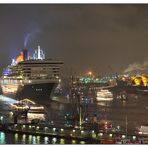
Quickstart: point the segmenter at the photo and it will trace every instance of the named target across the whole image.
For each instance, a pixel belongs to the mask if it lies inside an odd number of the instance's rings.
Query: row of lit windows
[[[55,68],[49,67],[47,68],[42,68],[42,70],[58,70],[58,72],[60,68]],[[22,69],[23,71],[27,70],[31,70],[31,68],[24,68]],[[20,70],[21,70],[21,69],[20,68]]]

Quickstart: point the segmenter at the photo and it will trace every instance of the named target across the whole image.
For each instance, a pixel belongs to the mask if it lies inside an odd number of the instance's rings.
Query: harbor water
[[[98,121],[107,121],[111,123],[115,126],[121,126],[124,130],[126,125],[125,122],[126,117],[127,119],[127,128],[128,132],[134,132],[135,128],[140,125],[144,123],[148,123],[148,96],[142,96],[130,95],[126,101],[120,100],[121,99],[116,100],[99,102],[94,102],[87,105],[87,112],[90,112],[89,116],[91,117],[95,114],[97,114]],[[61,138],[51,137],[38,136],[14,133],[9,133],[1,131],[0,132],[0,144],[92,144],[92,141],[85,141]],[[64,126],[64,116],[66,112],[70,112],[72,108],[73,104],[71,103],[64,103],[60,102],[56,101],[58,102],[53,102],[48,111],[51,112],[47,115],[51,116],[52,114],[52,120],[58,125]],[[12,119],[10,111],[10,104],[16,102],[13,99],[2,96],[0,96],[0,115],[3,116],[4,120],[9,122],[13,120]],[[41,118],[46,119],[47,114],[39,113],[41,114],[28,113],[28,121],[33,119],[34,118]],[[24,118],[18,122],[24,122]]]

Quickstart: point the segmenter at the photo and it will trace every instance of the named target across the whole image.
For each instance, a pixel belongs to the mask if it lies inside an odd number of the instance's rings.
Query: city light
[[[1,22],[0,29],[1,35],[0,52],[1,65],[0,88],[0,144],[45,144],[47,145],[54,144],[148,144],[148,45],[148,4],[140,5],[129,4],[125,5],[97,4],[93,5],[89,4],[59,5],[12,5],[0,5],[0,18]],[[45,48],[46,53],[41,49]]]
[[[88,75],[90,75],[91,77],[92,73],[91,70],[90,72],[89,70]]]
[[[56,128],[53,128],[54,133],[56,130]]]
[[[136,138],[136,136],[131,137],[133,138],[134,141]]]
[[[123,140],[126,136],[124,135],[122,135]]]
[[[63,130],[65,129],[61,129],[61,132],[65,131]]]
[[[3,116],[0,116],[1,123],[3,120]]]
[[[47,131],[48,129],[48,127],[44,127],[44,130]]]
[[[93,129],[92,134],[94,134],[94,130]]]
[[[39,126],[38,127],[37,125],[36,130],[39,130]]]

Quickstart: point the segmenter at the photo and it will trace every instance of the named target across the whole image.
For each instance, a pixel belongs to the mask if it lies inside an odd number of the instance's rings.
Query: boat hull
[[[12,93],[12,92],[10,93],[2,91],[2,95],[12,98],[19,101],[20,100],[24,99],[26,98],[31,100],[38,104],[45,105],[51,104],[50,103],[50,96],[51,96],[53,91],[57,85],[57,83],[53,83],[55,82],[51,83],[47,83],[33,84],[26,85],[22,86],[23,85],[18,86],[18,91],[17,89],[16,93]]]

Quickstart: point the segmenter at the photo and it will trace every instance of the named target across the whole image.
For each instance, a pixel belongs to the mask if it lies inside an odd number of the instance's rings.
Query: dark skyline
[[[118,5],[108,4],[72,4],[74,5],[66,4],[57,5],[49,4],[4,4],[0,4],[0,49],[1,53],[0,57],[1,61],[1,69],[7,66],[11,61],[11,57],[17,57],[21,49],[24,48],[24,44],[26,44],[26,48],[32,53],[39,44],[46,54],[46,57],[64,61],[64,67],[67,69],[72,69],[73,72],[82,73],[82,74],[90,70],[94,71],[98,74],[105,74],[114,72],[123,73],[130,63],[131,64],[135,62],[143,64],[147,60],[148,56],[148,5],[136,5],[122,4]],[[30,37],[27,43],[25,43],[25,37]]]

